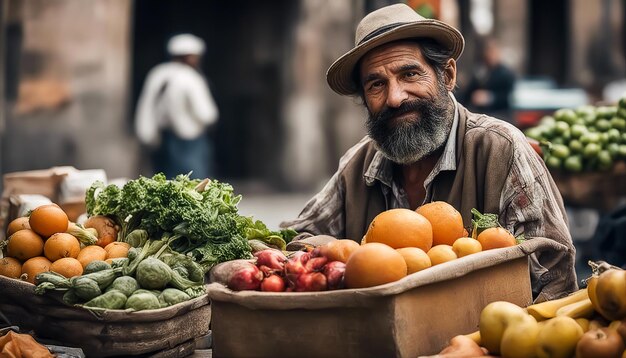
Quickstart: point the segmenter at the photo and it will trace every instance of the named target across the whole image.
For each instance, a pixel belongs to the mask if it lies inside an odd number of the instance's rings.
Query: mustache
[[[376,122],[381,121],[387,121],[398,116],[408,113],[415,112],[422,113],[426,113],[430,109],[429,105],[431,104],[429,100],[423,99],[413,99],[415,100],[406,101],[402,103],[399,107],[394,108],[386,106],[382,108],[380,112],[374,115],[373,118]]]

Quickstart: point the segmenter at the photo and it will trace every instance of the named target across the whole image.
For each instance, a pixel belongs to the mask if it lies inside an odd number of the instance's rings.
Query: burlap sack
[[[64,345],[82,348],[88,357],[129,356],[170,349],[182,343],[204,335],[208,333],[211,314],[208,296],[204,295],[195,299],[162,309],[133,312],[121,310],[103,310],[93,311],[85,308],[69,306],[61,302],[61,292],[53,292],[38,296],[34,292],[34,285],[21,281],[0,276],[0,311],[5,314],[12,324],[24,329],[33,329],[39,337],[52,339]]]

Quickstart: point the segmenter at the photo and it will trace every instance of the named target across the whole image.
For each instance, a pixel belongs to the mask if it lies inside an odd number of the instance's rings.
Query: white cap
[[[199,55],[203,54],[205,49],[205,45],[204,41],[200,38],[191,34],[181,34],[172,37],[169,41],[167,45],[167,50],[169,54],[173,56],[190,55]]]

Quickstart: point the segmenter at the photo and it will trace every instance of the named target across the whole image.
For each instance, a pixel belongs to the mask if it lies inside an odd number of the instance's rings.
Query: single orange
[[[62,275],[67,278],[69,278],[82,275],[83,271],[83,267],[81,263],[77,259],[70,257],[64,257],[53,262],[50,267],[50,271],[52,271]]]
[[[18,279],[21,275],[22,265],[19,260],[11,257],[0,258],[0,275],[7,277]]]
[[[321,254],[329,260],[327,261],[339,261],[344,263],[348,260],[350,256],[356,249],[360,247],[360,244],[355,241],[348,239],[341,239],[337,240],[331,241],[324,245],[320,247]]]
[[[106,245],[104,249],[106,253],[106,259],[121,258],[128,257],[128,252],[130,248],[130,244],[123,242],[114,241]]]
[[[433,237],[433,245],[439,245],[441,244],[452,245],[456,239],[464,236],[464,230],[462,215],[450,204],[443,201],[437,201],[425,204],[417,208],[416,212],[424,216],[432,225]]]
[[[470,237],[463,237],[456,240],[452,246],[454,251],[458,257],[463,257],[475,253],[482,251],[482,246],[479,241]]]
[[[69,221],[67,214],[56,204],[46,204],[48,205],[43,205],[36,208],[30,213],[29,224],[33,231],[34,231],[46,238],[56,233],[67,232]]]
[[[24,229],[17,231],[9,237],[7,247],[7,256],[16,258],[22,261],[24,261],[36,256],[39,256],[43,253],[44,243],[43,239],[35,232],[29,229]]]
[[[477,238],[481,245],[483,250],[486,250],[498,248],[508,247],[516,245],[516,240],[514,236],[507,230],[501,227],[493,227],[485,230],[480,233]]]
[[[381,243],[389,246],[395,249],[405,247],[417,247],[425,251],[429,250],[433,242],[433,236],[432,225],[425,217],[410,209],[398,208],[385,211],[377,215],[370,224],[365,237],[366,243]]]
[[[414,247],[408,247],[404,248],[395,249],[403,256],[407,265],[407,274],[411,274],[422,270],[428,268],[432,266],[430,258],[424,250]]]
[[[402,255],[394,249],[387,245],[379,243],[368,243],[361,246],[352,253],[346,264],[344,277],[347,288],[359,288],[370,287],[393,282],[407,276],[407,265]]]
[[[36,275],[40,273],[50,271],[50,267],[52,263],[45,257],[41,256],[37,256],[30,259],[23,263],[22,268],[22,273],[20,277],[21,279],[34,284],[34,280]]]
[[[427,253],[427,254],[431,260],[432,266],[438,265],[439,264],[457,259],[457,256],[453,249],[451,245],[440,244],[442,245],[437,245],[432,247]]]
[[[53,262],[61,258],[68,257],[78,258],[77,257],[80,251],[80,244],[77,238],[70,234],[66,233],[56,233],[46,240],[44,247],[44,255]]]
[[[19,217],[13,220],[8,224],[7,231],[7,237],[11,236],[11,235],[17,231],[24,229],[30,229],[29,220],[29,218],[25,216],[26,217]]]
[[[85,246],[85,247],[81,249],[77,257],[77,259],[81,264],[83,268],[87,266],[90,262],[96,260],[105,261],[107,253],[104,248],[94,244],[94,245]]]

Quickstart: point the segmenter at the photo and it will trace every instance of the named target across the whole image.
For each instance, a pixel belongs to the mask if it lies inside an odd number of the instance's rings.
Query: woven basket
[[[38,296],[34,292],[35,285],[18,280],[0,276],[0,311],[9,319],[11,324],[19,326],[23,329],[32,329],[39,337],[52,339],[68,346],[81,347],[88,357],[129,356],[161,351],[173,348],[184,342],[208,334],[211,315],[211,309],[207,295],[161,309],[132,312],[124,310],[91,310],[77,306],[68,306],[61,301],[62,292],[53,292]]]

